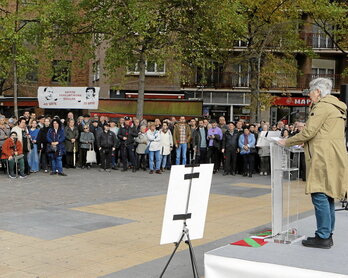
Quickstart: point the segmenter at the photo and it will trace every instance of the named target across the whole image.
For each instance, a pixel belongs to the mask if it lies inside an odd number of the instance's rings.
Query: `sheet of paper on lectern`
[[[163,244],[178,242],[182,233],[184,220],[173,220],[173,215],[184,214],[185,215],[189,191],[190,180],[185,180],[184,175],[192,173],[192,168],[181,165],[171,166],[171,172],[169,182],[165,209],[160,243]],[[192,182],[188,209],[187,213],[191,213],[191,218],[186,221],[189,230],[190,240],[199,239],[203,237],[207,209],[211,184],[213,168],[213,164],[202,164],[198,167],[193,167],[193,173],[199,173],[199,178],[193,178]]]

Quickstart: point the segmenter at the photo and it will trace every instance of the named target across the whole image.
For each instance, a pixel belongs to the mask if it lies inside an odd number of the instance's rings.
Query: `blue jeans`
[[[62,165],[62,156],[55,156],[54,154],[50,154],[51,164],[53,174],[54,173],[59,172],[57,173],[61,173],[63,172]]]
[[[150,170],[155,170],[159,170],[160,168],[160,161],[161,163],[160,156],[160,150],[156,151],[149,151],[149,166]],[[156,164],[155,169],[154,168],[154,157],[156,161]]]
[[[166,168],[168,157],[169,159],[169,155],[161,155],[161,166],[163,169]]]
[[[177,149],[176,147],[176,165],[180,165],[181,159],[181,155],[182,157],[182,165],[186,165],[186,159],[187,147],[187,143],[182,143],[184,144],[179,144]]]
[[[38,148],[37,144],[33,144],[33,147],[29,154],[28,159],[28,163],[32,172],[36,172],[39,171],[39,161]]]
[[[335,223],[335,208],[334,199],[330,197],[323,193],[312,193],[311,196],[313,205],[314,205],[317,224],[317,230],[315,233],[321,238],[325,239],[329,238],[334,229]]]

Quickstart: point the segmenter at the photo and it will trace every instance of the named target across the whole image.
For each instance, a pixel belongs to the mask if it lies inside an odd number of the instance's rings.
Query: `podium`
[[[300,156],[303,152],[303,148],[297,147],[286,147],[278,145],[275,141],[270,142],[271,164],[271,177],[272,199],[272,236],[266,240],[276,243],[290,244],[304,238],[305,237],[300,235],[298,230],[299,210],[299,201],[295,194],[299,194],[303,191],[299,177],[300,169]]]

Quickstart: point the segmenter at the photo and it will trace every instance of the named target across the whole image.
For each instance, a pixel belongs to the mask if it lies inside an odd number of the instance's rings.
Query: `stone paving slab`
[[[50,208],[48,209],[35,209],[23,212],[0,213],[0,229],[29,236],[35,237],[46,240],[50,240],[81,233],[95,230],[130,223],[134,220],[107,216],[67,209]]]
[[[11,180],[0,174],[0,251],[0,278],[38,278],[93,278],[114,275],[118,277],[157,277],[167,257],[173,251],[173,245],[159,245],[169,175],[168,171],[162,175],[149,175],[146,171],[137,173],[114,171],[110,173],[101,173],[95,168],[90,170],[66,170],[68,177],[51,176],[43,173],[33,174],[24,180]],[[262,177],[255,175],[252,179],[239,176],[223,176],[219,173],[213,176],[212,188],[209,202],[204,239],[194,241],[200,268],[203,251],[216,248],[215,244],[225,243],[222,239],[260,225],[270,222],[270,177]],[[170,268],[167,277],[190,277],[191,271],[187,262],[188,254],[184,245],[179,250],[174,269]],[[298,191],[302,212],[311,208],[309,197]],[[183,272],[174,271],[178,268],[187,270]]]

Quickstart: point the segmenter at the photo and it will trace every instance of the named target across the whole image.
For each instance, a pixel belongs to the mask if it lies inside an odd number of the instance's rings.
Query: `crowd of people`
[[[68,113],[65,120],[56,116],[37,116],[29,111],[25,111],[23,115],[17,119],[13,118],[7,119],[0,114],[0,134],[1,166],[10,178],[24,178],[41,170],[52,175],[66,176],[63,168],[75,168],[90,169],[94,163],[100,166],[100,171],[111,172],[111,169],[125,171],[130,170],[134,172],[141,170],[159,174],[170,169],[171,165],[179,165],[209,163],[214,163],[214,174],[220,171],[225,175],[234,175],[238,174],[251,177],[255,173],[262,175],[270,175],[270,154],[269,147],[257,147],[257,143],[262,131],[280,131],[283,138],[288,138],[299,132],[304,127],[304,123],[297,123],[293,125],[285,125],[281,120],[277,124],[271,125],[265,121],[255,124],[251,124],[241,120],[237,122],[227,122],[223,116],[216,120],[192,118],[188,120],[183,116],[178,118],[174,117],[162,120],[157,119],[153,121],[143,120],[126,116],[118,119],[110,119],[106,116],[90,115],[86,114],[75,118],[72,112]]]

